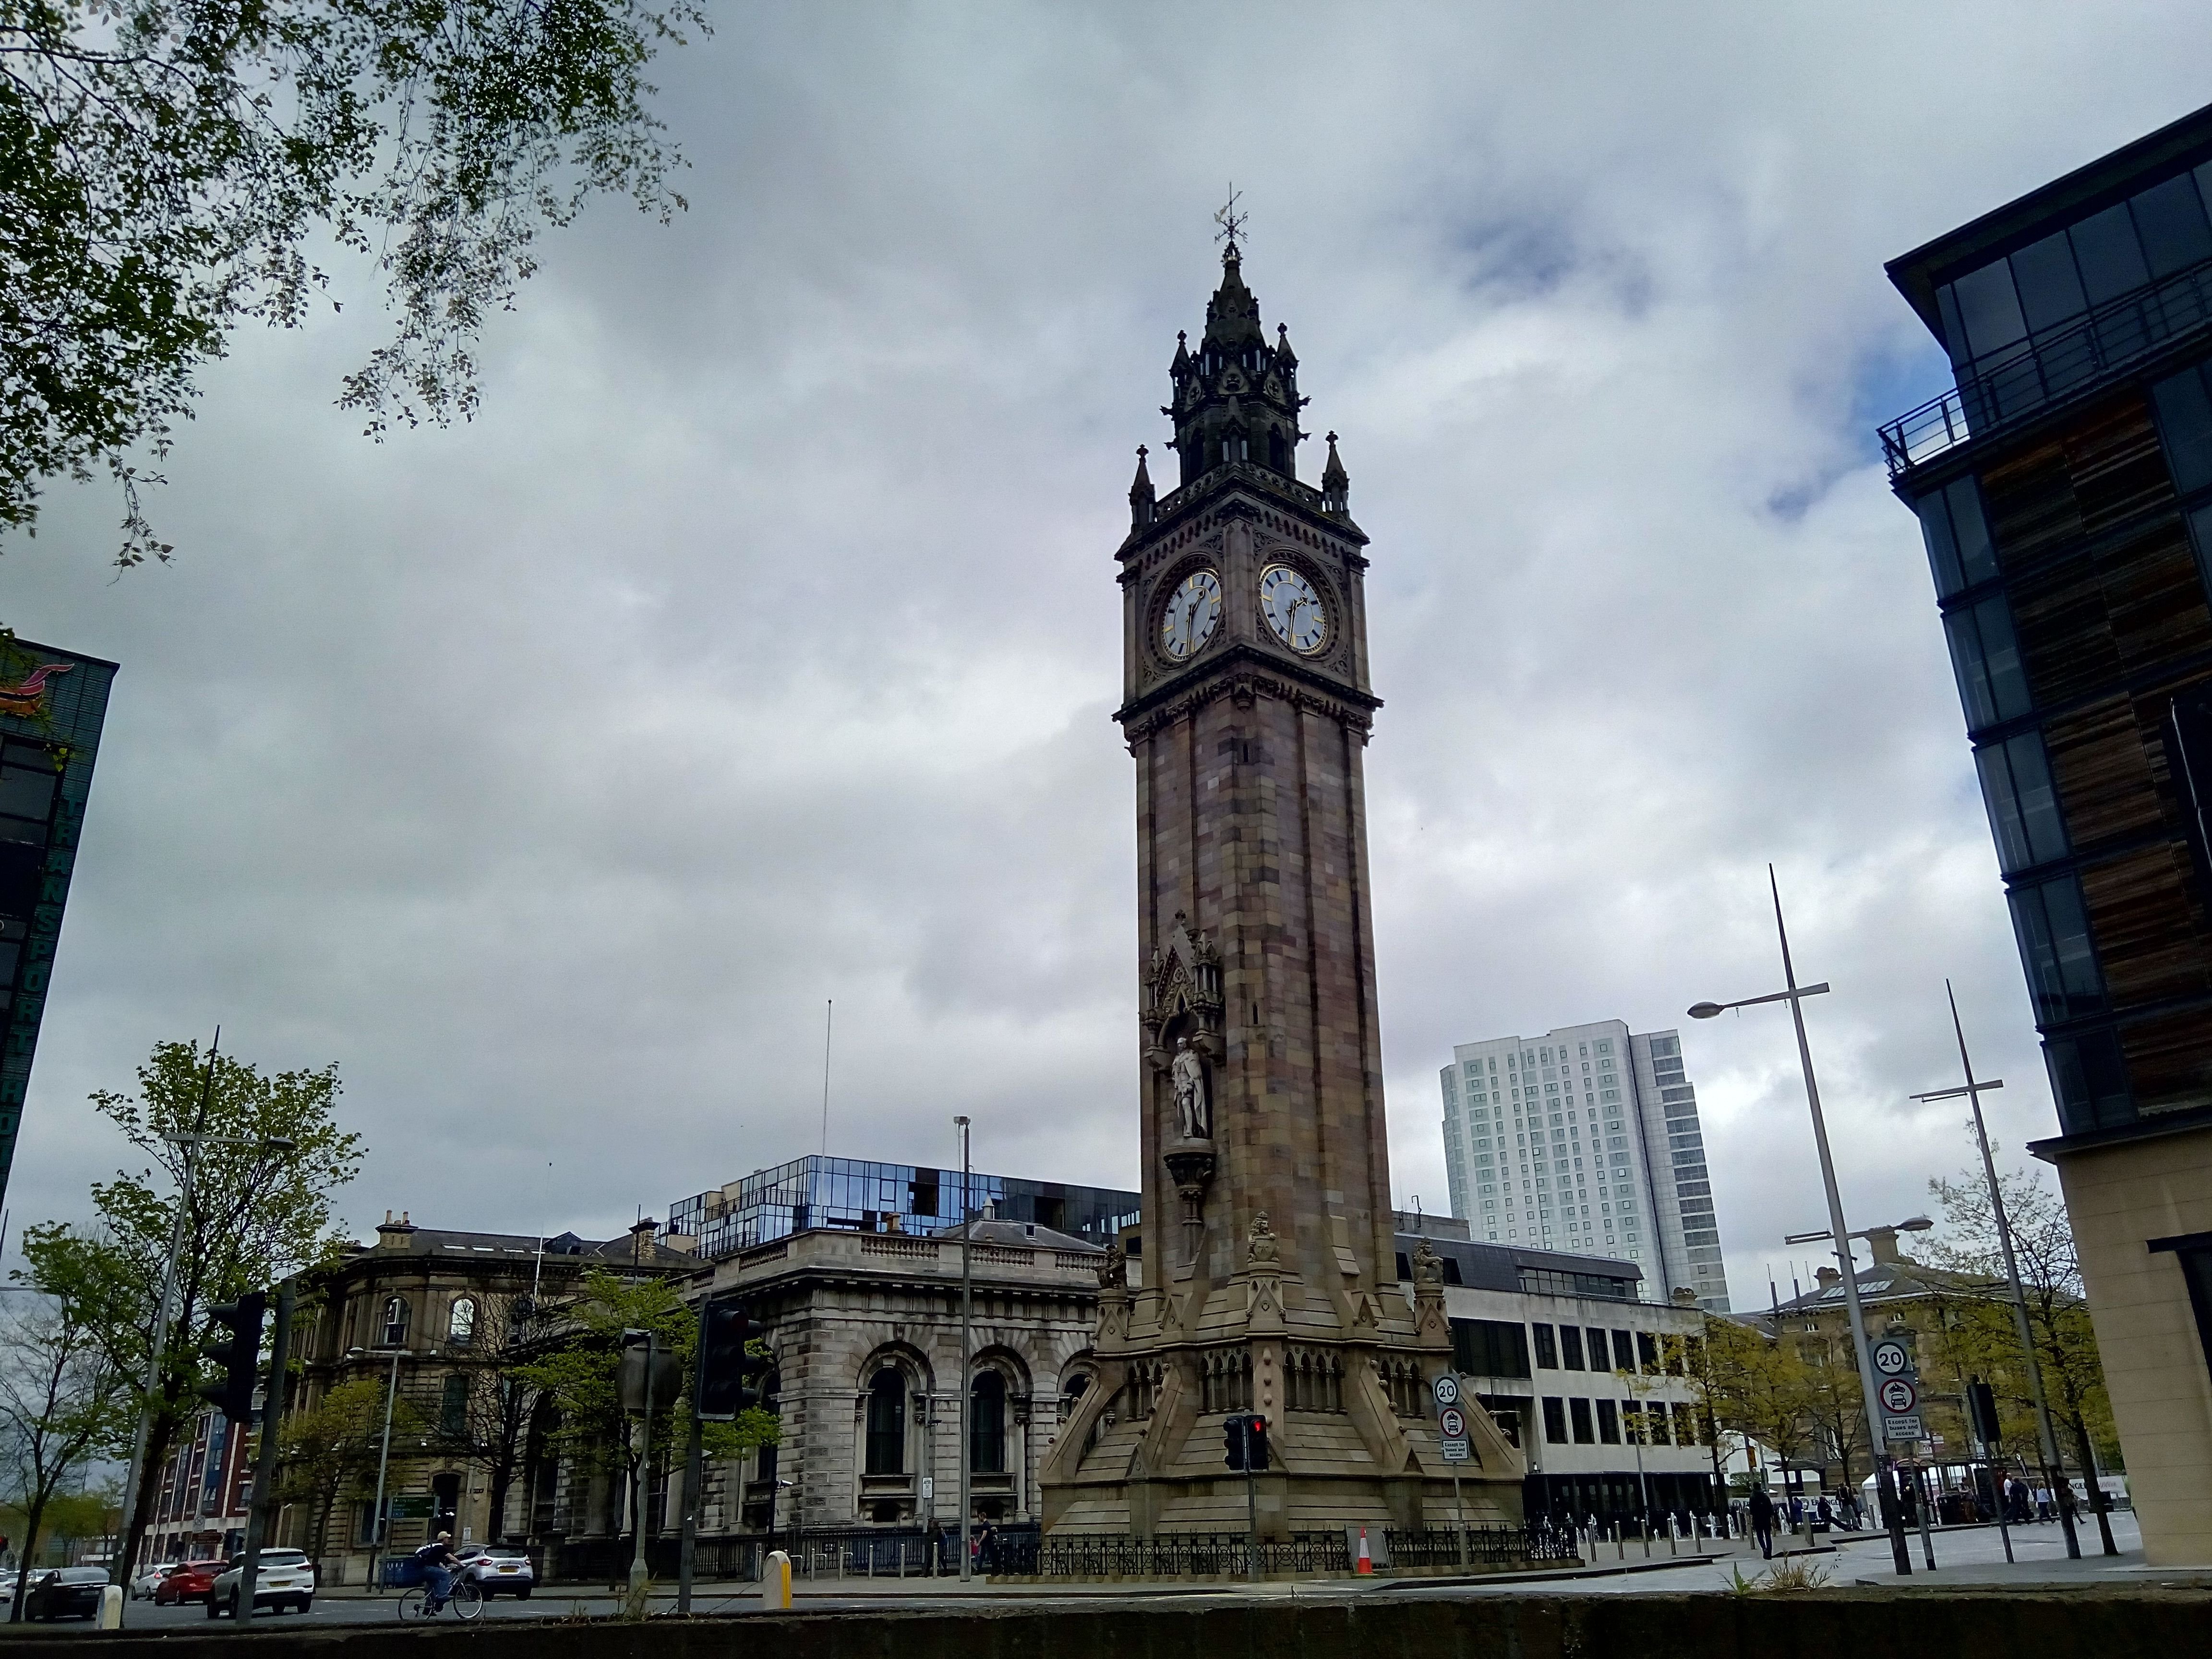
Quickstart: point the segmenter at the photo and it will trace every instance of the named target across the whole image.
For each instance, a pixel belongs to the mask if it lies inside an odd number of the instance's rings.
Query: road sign
[[[1875,1369],[1884,1376],[1893,1377],[1905,1374],[1911,1369],[1910,1353],[1902,1344],[1893,1340],[1884,1340],[1875,1346],[1871,1357]]]
[[[1444,1439],[1440,1444],[1440,1452],[1443,1462],[1453,1463],[1472,1461],[1471,1444],[1466,1438]]]
[[[1463,1412],[1456,1406],[1445,1406],[1439,1414],[1438,1422],[1441,1435],[1447,1439],[1465,1438],[1468,1431],[1467,1419]]]
[[[1913,1414],[1917,1401],[1917,1390],[1911,1380],[1900,1376],[1892,1376],[1880,1384],[1878,1398],[1885,1413],[1900,1417]]]
[[[1893,1443],[1926,1438],[1923,1421],[1917,1415],[1900,1416],[1886,1414],[1883,1420],[1884,1440]]]
[[[1458,1405],[1462,1396],[1458,1378],[1453,1373],[1444,1372],[1438,1375],[1432,1382],[1432,1395],[1437,1404],[1442,1408]]]

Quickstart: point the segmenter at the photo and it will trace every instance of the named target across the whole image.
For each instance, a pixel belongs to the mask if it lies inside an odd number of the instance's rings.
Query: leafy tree
[[[146,1162],[91,1188],[96,1224],[43,1224],[26,1230],[22,1249],[29,1267],[15,1273],[58,1301],[130,1389],[129,1412],[150,1405],[149,1435],[143,1469],[161,1469],[179,1427],[198,1408],[193,1385],[212,1373],[198,1355],[205,1308],[337,1257],[349,1241],[332,1218],[331,1194],[355,1178],[362,1158],[361,1137],[338,1128],[334,1109],[339,1088],[335,1066],[264,1077],[252,1065],[226,1055],[210,1060],[191,1042],[162,1042],[138,1071],[136,1095],[98,1091],[92,1102]],[[171,1335],[150,1400],[143,1397],[160,1292],[180,1206],[184,1222],[177,1259]],[[134,1560],[159,1482],[142,1479],[119,1560]],[[190,1183],[185,1181],[187,1146],[174,1137],[203,1136]],[[267,1145],[279,1136],[293,1144],[281,1152]]]
[[[1733,1320],[1708,1318],[1699,1371],[1694,1378],[1717,1425],[1760,1442],[1789,1463],[1801,1463],[1814,1447],[1815,1385],[1808,1367],[1795,1345]]]
[[[2093,1475],[2100,1453],[2106,1467],[2121,1468],[2120,1451],[2069,1219],[2060,1196],[2038,1173],[2014,1171],[1998,1177],[2024,1296],[2029,1336],[2056,1431],[2071,1447],[2085,1477]],[[1929,1186],[1943,1209],[1947,1233],[1929,1255],[1941,1264],[1971,1276],[1984,1290],[1964,1285],[1947,1301],[1947,1336],[1966,1370],[1989,1382],[1999,1399],[2003,1432],[2014,1446],[2038,1445],[2028,1379],[1986,1179],[1978,1170],[1931,1181]],[[2100,1489],[2089,1479],[2091,1500],[2108,1553],[2115,1553]]]
[[[659,1278],[624,1279],[596,1266],[587,1271],[579,1295],[562,1310],[562,1328],[544,1345],[538,1357],[513,1369],[514,1376],[544,1396],[558,1412],[554,1443],[579,1467],[635,1480],[641,1456],[662,1463],[685,1443],[690,1429],[689,1404],[696,1354],[697,1316],[668,1280]],[[653,1416],[652,1444],[644,1445],[619,1403],[616,1381],[623,1331],[652,1329],[661,1349],[678,1356],[687,1383],[677,1409]],[[703,1443],[709,1459],[725,1462],[780,1438],[780,1425],[775,1415],[754,1407],[731,1423],[703,1424]],[[623,1485],[611,1481],[611,1506],[618,1510]]]
[[[0,1434],[8,1443],[9,1474],[23,1520],[18,1560],[28,1567],[44,1526],[69,1534],[68,1495],[61,1492],[65,1480],[95,1458],[112,1455],[127,1439],[127,1389],[81,1310],[66,1303],[19,1297],[29,1308],[12,1308],[0,1321]],[[20,1622],[28,1571],[17,1574],[10,1620]]]
[[[7,0],[0,7],[0,529],[35,526],[40,480],[108,471],[123,496],[122,565],[168,555],[141,511],[139,452],[158,463],[194,395],[198,374],[243,320],[297,327],[328,284],[308,250],[322,241],[374,264],[397,316],[392,337],[344,382],[341,404],[365,413],[370,430],[471,414],[479,396],[472,344],[489,313],[511,307],[542,228],[567,224],[594,192],[623,193],[663,222],[684,204],[667,183],[679,160],[662,140],[642,74],[659,48],[708,23],[692,0],[566,0],[532,6],[505,0]]]
[[[332,1513],[339,1503],[369,1498],[385,1443],[387,1382],[382,1378],[365,1378],[334,1388],[313,1408],[289,1413],[283,1421],[279,1446],[282,1464],[277,1489],[280,1501],[308,1506],[315,1516],[310,1549],[318,1555],[326,1547]],[[394,1439],[421,1437],[422,1423],[413,1405],[402,1395],[391,1401],[390,1430]]]

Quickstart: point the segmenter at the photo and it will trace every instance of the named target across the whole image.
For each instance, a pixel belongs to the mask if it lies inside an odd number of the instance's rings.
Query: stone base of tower
[[[1085,1395],[1041,1468],[1042,1520],[1046,1534],[1103,1534],[1147,1538],[1177,1533],[1243,1533],[1251,1504],[1262,1540],[1363,1526],[1376,1531],[1522,1524],[1523,1459],[1477,1405],[1467,1401],[1474,1460],[1459,1465],[1458,1496],[1438,1444],[1430,1386],[1450,1358],[1440,1286],[1422,1285],[1410,1311],[1401,1296],[1355,1294],[1344,1321],[1334,1299],[1307,1298],[1296,1279],[1258,1273],[1209,1289],[1137,1292],[1109,1286],[1101,1296],[1097,1384]],[[1248,1410],[1267,1419],[1271,1468],[1251,1480],[1224,1466],[1224,1417]]]

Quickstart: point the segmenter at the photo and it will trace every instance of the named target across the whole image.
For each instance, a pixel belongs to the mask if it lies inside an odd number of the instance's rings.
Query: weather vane
[[[1235,211],[1242,193],[1235,190],[1232,180],[1229,201],[1213,216],[1220,229],[1213,239],[1218,241],[1224,240],[1233,248],[1249,221],[1249,215]]]

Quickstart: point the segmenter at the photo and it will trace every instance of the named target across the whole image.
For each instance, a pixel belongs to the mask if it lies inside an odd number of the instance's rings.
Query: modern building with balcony
[[[1889,423],[1881,433],[1896,493],[1918,514],[2057,1109],[2060,1133],[2032,1149],[2056,1166],[2065,1194],[2150,1562],[2212,1561],[2212,107],[2207,107],[1891,261],[1888,274],[1951,358],[1955,389]]]

